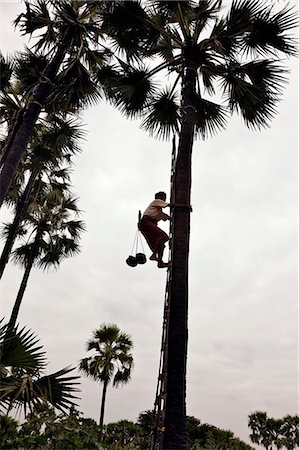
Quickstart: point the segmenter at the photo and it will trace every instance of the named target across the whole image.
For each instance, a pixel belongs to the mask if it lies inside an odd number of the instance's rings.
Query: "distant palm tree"
[[[195,136],[203,139],[226,127],[227,117],[233,113],[240,114],[246,125],[253,130],[268,126],[276,111],[276,106],[281,96],[282,87],[286,80],[281,62],[282,58],[297,55],[297,45],[290,33],[298,24],[297,11],[289,5],[277,12],[268,2],[252,0],[234,0],[224,9],[222,0],[188,1],[116,1],[105,15],[103,28],[108,29],[115,48],[124,48],[128,57],[127,65],[122,64],[122,76],[112,67],[99,70],[98,75],[100,82],[110,84],[109,97],[121,111],[131,117],[143,117],[142,127],[157,137],[167,138],[173,133],[179,133],[178,151],[174,177],[174,202],[189,205],[191,200],[192,151]],[[167,391],[163,448],[187,449],[186,413],[186,368],[188,329],[188,271],[190,228],[190,210],[176,208],[173,212],[173,228],[169,318],[169,344],[167,354]]]
[[[27,407],[30,411],[34,405],[48,402],[53,406],[63,411],[67,410],[73,405],[76,398],[73,394],[78,391],[76,385],[78,385],[78,376],[65,376],[73,370],[73,368],[65,368],[59,371],[49,375],[43,375],[47,364],[45,354],[39,342],[39,340],[30,330],[23,328],[19,329],[18,327],[8,330],[7,326],[0,322],[0,408],[8,413],[12,407],[23,408],[26,415]]]
[[[40,200],[34,205],[37,209],[33,209],[26,217],[26,223],[23,230],[23,239],[27,238],[26,243],[17,248],[13,253],[14,260],[24,266],[25,270],[8,325],[9,329],[15,326],[18,314],[32,267],[35,265],[44,269],[51,267],[57,268],[63,259],[74,255],[79,252],[79,243],[80,234],[84,229],[83,221],[71,219],[71,214],[78,214],[78,209],[76,203],[76,199],[70,193],[65,196],[58,192],[58,196],[54,189],[46,193],[43,204]]]
[[[103,383],[103,390],[102,394],[100,418],[99,425],[103,427],[107,387],[111,381],[116,388],[121,384],[125,384],[130,380],[133,363],[133,358],[131,352],[133,345],[132,341],[129,335],[123,332],[114,324],[102,324],[100,328],[93,331],[93,338],[87,342],[87,351],[94,351],[93,355],[82,359],[79,364],[79,368],[81,372],[95,380]]]

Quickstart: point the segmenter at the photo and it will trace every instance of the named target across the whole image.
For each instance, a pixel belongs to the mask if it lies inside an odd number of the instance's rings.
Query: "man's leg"
[[[158,260],[157,258],[158,263],[157,264],[158,268],[163,268],[168,267],[168,263],[164,263],[163,260],[163,255],[165,247],[164,242],[158,253]]]

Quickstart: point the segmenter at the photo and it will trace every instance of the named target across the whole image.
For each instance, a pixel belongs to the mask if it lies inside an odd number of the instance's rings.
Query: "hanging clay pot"
[[[133,267],[137,266],[137,262],[136,257],[135,257],[131,255],[132,256],[130,256],[126,259],[126,263],[131,267]]]
[[[147,259],[146,260],[146,255],[143,253],[137,253],[136,256],[136,260],[138,264],[142,264],[146,263]]]

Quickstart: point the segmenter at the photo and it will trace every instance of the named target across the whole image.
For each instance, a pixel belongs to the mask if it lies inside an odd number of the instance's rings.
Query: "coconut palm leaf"
[[[159,95],[152,99],[150,106],[148,107],[147,114],[141,126],[152,135],[159,138],[168,139],[170,135],[178,131],[179,127],[180,114],[179,113],[179,106],[176,95],[170,91],[164,90]]]

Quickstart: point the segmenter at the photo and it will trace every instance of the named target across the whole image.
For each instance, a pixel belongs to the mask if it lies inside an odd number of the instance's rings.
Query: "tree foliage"
[[[250,437],[251,441],[264,447],[271,450],[274,448],[292,450],[299,448],[299,415],[294,416],[288,415],[280,419],[269,418],[266,412],[257,411],[249,415],[249,420],[248,425],[251,430]]]
[[[32,411],[21,425],[10,417],[0,416],[1,426],[1,436],[2,448],[9,450],[29,450],[33,449],[54,450],[96,449],[101,448],[107,450],[149,450],[151,446],[150,435],[153,423],[153,411],[145,411],[140,414],[136,423],[128,420],[123,420],[105,425],[99,434],[100,428],[93,419],[84,418],[80,412],[73,408],[66,413],[57,414],[50,405],[36,405]],[[238,439],[232,432],[220,429],[211,425],[203,424],[194,417],[188,416],[187,423],[189,438],[188,450],[254,450],[250,446]]]
[[[86,347],[88,352],[93,352],[92,355],[81,359],[79,366],[80,371],[87,376],[95,380],[103,383],[103,389],[101,405],[100,422],[100,426],[103,426],[107,386],[111,381],[115,388],[130,381],[133,364],[133,358],[131,352],[133,345],[131,338],[127,333],[121,331],[116,324],[107,324],[103,323],[100,328],[93,331],[93,338],[88,341]]]
[[[46,357],[38,338],[29,329],[21,328],[10,328],[2,324],[0,328],[0,410],[9,412],[13,407],[23,409],[25,413],[36,405],[49,403],[56,408],[63,411],[69,409],[77,398],[75,394],[78,390],[78,376],[69,375],[73,368],[67,367],[49,375],[45,375],[46,363]]]

